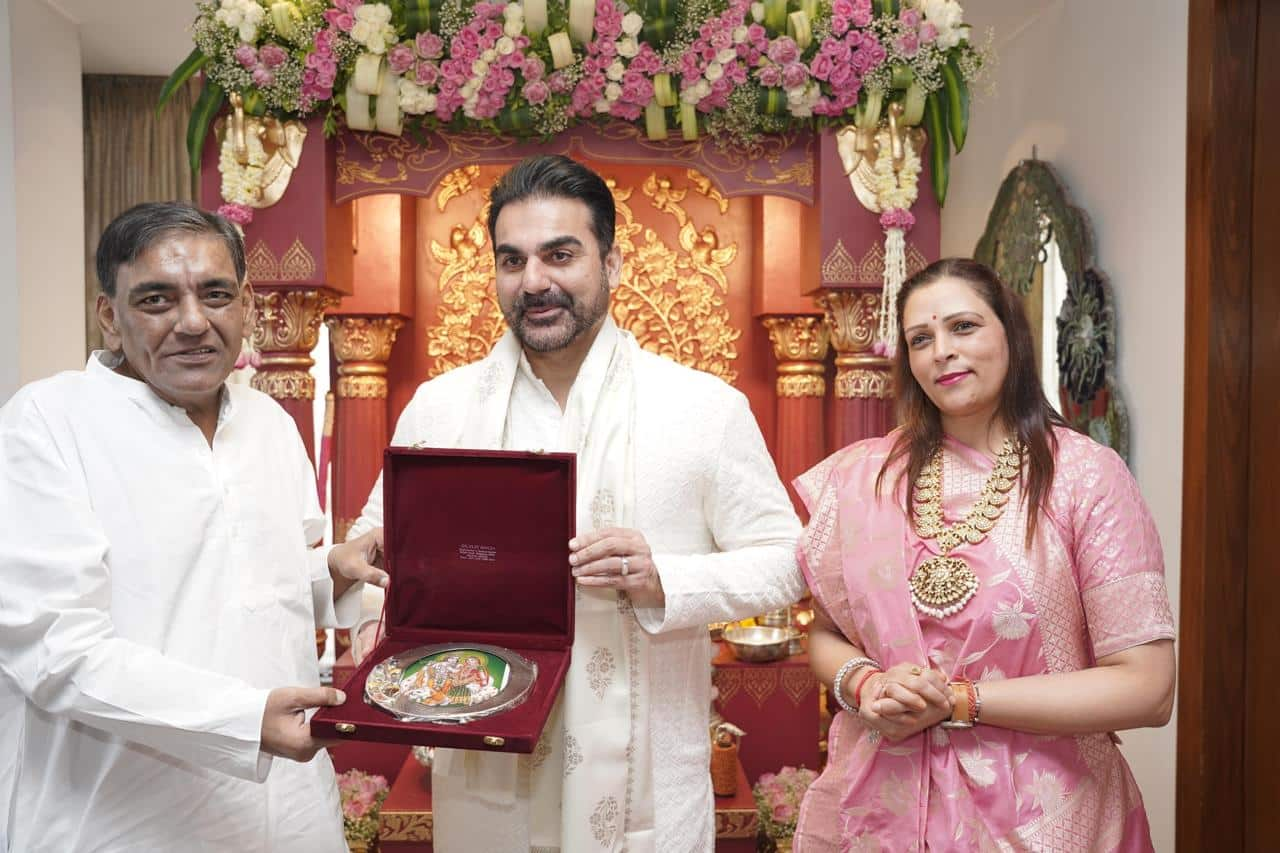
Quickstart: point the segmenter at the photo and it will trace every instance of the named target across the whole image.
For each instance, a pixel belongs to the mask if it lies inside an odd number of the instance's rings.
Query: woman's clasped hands
[[[952,716],[954,702],[947,678],[940,672],[921,665],[900,663],[883,672],[872,673],[861,686],[859,716],[863,723],[891,741],[900,741],[946,720]]]

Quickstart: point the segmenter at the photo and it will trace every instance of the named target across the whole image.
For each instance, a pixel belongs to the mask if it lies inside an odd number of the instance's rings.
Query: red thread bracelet
[[[860,709],[862,704],[861,697],[861,692],[866,682],[875,674],[882,674],[883,670],[872,668],[869,671],[860,677],[855,687],[853,694],[855,705]]]

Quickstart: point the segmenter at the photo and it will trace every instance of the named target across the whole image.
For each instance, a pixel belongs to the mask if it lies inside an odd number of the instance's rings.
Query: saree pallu
[[[979,579],[978,593],[961,611],[939,620],[912,607],[907,579],[919,564],[940,552],[935,541],[918,537],[904,512],[904,486],[890,470],[879,497],[874,484],[896,435],[859,442],[828,458],[795,482],[812,516],[798,547],[800,563],[813,594],[844,635],[887,668],[901,662],[927,663],[950,678],[980,682],[1085,669],[1101,658],[1133,646],[1175,636],[1157,532],[1132,475],[1114,452],[1073,431],[1058,429],[1054,481],[1029,548],[1025,542],[1027,512],[1017,485],[995,528],[977,545],[962,544],[951,553],[964,559]],[[1046,736],[982,725],[969,729],[932,728],[898,743],[888,742],[848,713],[837,713],[828,740],[828,764],[803,801],[795,841],[796,853],[824,851],[1019,850],[1150,851],[1149,825],[1135,781],[1111,735]],[[961,519],[976,501],[993,465],[983,454],[947,438],[943,456],[943,512],[948,525]]]

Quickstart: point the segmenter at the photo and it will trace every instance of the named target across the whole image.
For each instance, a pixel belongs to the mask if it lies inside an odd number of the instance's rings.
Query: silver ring
[[[625,576],[628,575],[629,569],[629,559],[625,556],[621,558],[621,576]]]

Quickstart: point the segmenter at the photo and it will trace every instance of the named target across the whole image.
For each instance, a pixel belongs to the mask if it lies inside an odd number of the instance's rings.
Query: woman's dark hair
[[[222,240],[231,258],[238,283],[245,280],[246,264],[243,240],[233,224],[220,215],[204,211],[184,202],[149,202],[134,206],[122,213],[109,224],[100,238],[96,254],[96,270],[101,290],[108,297],[115,297],[117,273],[121,265],[132,263],[156,242],[174,232],[211,236]]]
[[[908,279],[897,296],[898,338],[893,367],[899,423],[898,437],[877,478],[876,489],[878,494],[889,469],[905,458],[905,464],[895,480],[895,490],[906,477],[906,512],[910,518],[915,480],[943,442],[941,414],[912,375],[903,324],[905,304],[913,292],[947,277],[965,281],[993,311],[1004,327],[1008,348],[1008,368],[1002,388],[997,416],[1024,447],[1026,455],[1020,475],[1023,498],[1027,507],[1026,544],[1030,546],[1038,517],[1052,485],[1057,440],[1052,427],[1068,425],[1046,399],[1038,372],[1035,344],[1020,296],[1003,284],[992,269],[976,261],[963,258],[949,258],[938,260]]]
[[[615,229],[616,210],[613,196],[607,184],[597,173],[570,158],[560,155],[542,155],[525,159],[504,174],[491,190],[488,223],[490,239],[494,241],[494,230],[498,216],[505,205],[531,198],[567,198],[583,202],[590,211],[592,232],[597,241],[602,260],[613,246]]]

